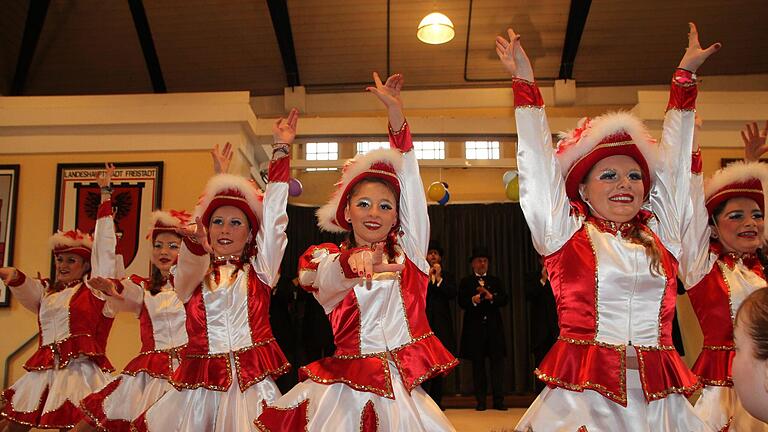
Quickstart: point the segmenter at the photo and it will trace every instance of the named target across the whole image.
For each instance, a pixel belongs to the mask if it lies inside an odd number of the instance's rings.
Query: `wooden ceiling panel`
[[[99,0],[79,0],[75,2],[64,0],[52,0],[50,5],[29,73],[23,95],[89,94],[151,92],[151,86],[127,2],[106,2]]]
[[[371,81],[371,71],[377,70],[384,74],[386,70],[386,16],[387,2],[383,0],[296,0],[288,3],[294,42],[301,81],[302,85],[312,86],[337,85],[344,83],[358,83]]]
[[[694,6],[681,2],[654,1],[650,2],[637,2],[629,0],[594,0],[592,4],[575,64],[574,75],[576,81],[585,85],[616,85],[661,84],[669,82],[673,70],[678,64],[687,44],[687,21],[695,21],[698,27],[702,44],[706,46],[717,41],[723,42],[723,49],[707,61],[699,72],[710,75],[723,74],[768,73],[768,56],[757,54],[768,52],[768,32],[765,25],[768,20],[768,11],[763,0],[744,0],[725,3],[718,0],[698,0]]]
[[[545,1],[529,0],[510,2],[501,2],[497,0],[476,0],[473,5],[469,56],[467,76],[471,79],[496,79],[509,80],[508,74],[499,61],[495,51],[495,36],[500,35],[506,36],[506,29],[511,27],[521,35],[526,51],[533,64],[537,79],[548,79],[558,76],[569,12],[570,0],[549,0]]]
[[[214,1],[202,0],[177,0],[165,2],[146,2],[145,6],[162,70],[169,92],[249,90],[255,95],[265,95],[282,94],[286,81],[284,68],[266,2],[242,0]]]
[[[25,22],[28,8],[29,0],[11,0],[3,3],[2,12],[0,15],[0,94],[8,94],[14,75],[24,30]]]

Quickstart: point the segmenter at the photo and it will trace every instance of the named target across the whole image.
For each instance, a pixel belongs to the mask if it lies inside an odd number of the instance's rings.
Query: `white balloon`
[[[510,183],[513,179],[517,177],[518,173],[516,170],[509,170],[503,174],[503,182],[505,186]]]

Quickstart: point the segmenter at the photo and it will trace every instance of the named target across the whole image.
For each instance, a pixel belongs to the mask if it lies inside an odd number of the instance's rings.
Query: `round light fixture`
[[[418,39],[427,44],[441,44],[446,43],[453,39],[455,34],[453,23],[451,21],[446,15],[438,12],[434,12],[424,17],[418,26],[417,35]]]

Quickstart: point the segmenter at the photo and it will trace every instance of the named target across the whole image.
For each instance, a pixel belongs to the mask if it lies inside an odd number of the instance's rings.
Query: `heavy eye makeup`
[[[355,206],[359,208],[367,208],[371,206],[371,201],[368,199],[362,198],[355,201]]]

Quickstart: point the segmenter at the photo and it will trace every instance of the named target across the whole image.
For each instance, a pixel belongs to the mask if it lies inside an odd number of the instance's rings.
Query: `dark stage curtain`
[[[503,281],[511,300],[503,312],[508,351],[506,359],[505,388],[507,393],[533,393],[533,367],[529,339],[529,323],[525,292],[526,279],[530,273],[537,271],[537,255],[532,245],[529,232],[519,205],[515,203],[495,203],[491,204],[462,204],[443,206],[429,206],[432,238],[439,241],[445,250],[443,267],[454,275],[458,281],[472,272],[468,259],[474,246],[485,246],[491,256],[489,273],[497,276]],[[344,236],[321,233],[317,227],[314,214],[316,207],[289,206],[288,244],[283,262],[283,274],[295,276],[299,256],[311,245],[324,242],[340,243]],[[445,382],[445,394],[473,394],[471,364],[463,362]],[[452,304],[457,347],[461,331],[463,311],[454,302]]]

